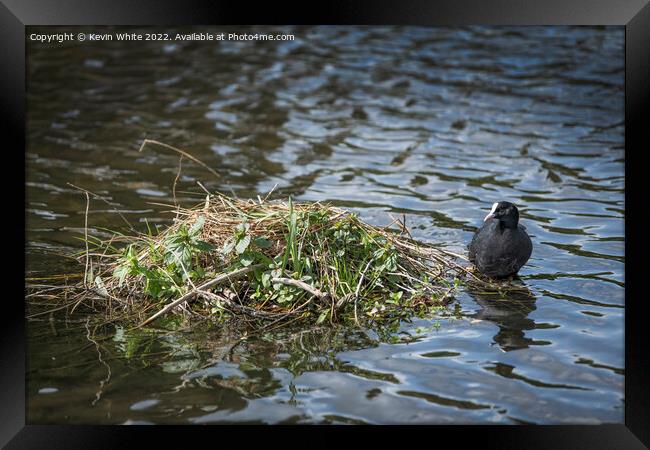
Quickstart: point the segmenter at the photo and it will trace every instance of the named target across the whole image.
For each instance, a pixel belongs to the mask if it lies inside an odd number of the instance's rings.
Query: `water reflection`
[[[493,337],[493,341],[504,351],[508,351],[526,348],[532,345],[541,344],[527,337],[525,332],[536,328],[535,321],[528,316],[535,308],[536,297],[524,283],[519,283],[518,290],[502,295],[497,292],[487,292],[472,288],[465,290],[481,308],[472,316],[476,319],[491,321],[497,325],[499,329],[498,333]]]
[[[393,215],[405,215],[413,236],[462,254],[491,203],[505,199],[517,204],[535,247],[532,258],[519,274],[526,291],[505,298],[465,291],[459,297],[460,316],[451,320],[435,318],[402,325],[394,340],[363,330],[317,330],[253,337],[231,349],[235,335],[186,328],[164,337],[129,334],[101,343],[113,375],[96,407],[89,406],[107,373],[78,318],[29,322],[28,413],[29,422],[108,423],[300,422],[315,423],[621,423],[623,418],[624,214],[624,31],[622,27],[220,27],[219,32],[294,33],[295,42],[222,42],[206,45],[189,42],[108,42],[50,46],[32,42],[27,43],[27,271],[33,275],[78,271],[79,267],[59,255],[81,250],[86,197],[66,184],[70,182],[99,194],[111,204],[91,202],[88,233],[100,236],[103,228],[129,231],[120,215],[141,232],[150,224],[169,224],[175,177],[177,202],[200,203],[205,195],[196,183],[247,199],[266,194],[276,185],[275,198],[291,195],[301,201],[327,201],[354,210],[366,221],[385,226]],[[184,159],[180,176],[178,154],[153,149],[137,152],[144,137],[186,149],[218,172],[218,178]]]

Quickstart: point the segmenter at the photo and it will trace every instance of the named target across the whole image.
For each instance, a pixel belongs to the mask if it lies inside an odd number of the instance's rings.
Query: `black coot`
[[[469,259],[478,269],[483,274],[493,278],[505,277],[516,274],[519,270],[530,258],[532,251],[532,243],[523,226],[519,224],[519,213],[517,208],[514,204],[507,202],[493,203],[492,209],[489,214],[485,217],[483,226],[476,232],[469,246]]]

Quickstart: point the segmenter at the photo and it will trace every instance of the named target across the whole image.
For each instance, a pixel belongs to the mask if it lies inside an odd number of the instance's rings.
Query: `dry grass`
[[[414,314],[425,314],[448,305],[459,285],[469,283],[491,287],[492,283],[477,277],[458,261],[463,257],[414,240],[403,223],[397,220],[385,228],[369,225],[345,210],[319,203],[272,202],[234,199],[221,194],[206,195],[206,203],[190,208],[171,207],[170,212],[176,215],[172,225],[159,234],[150,233],[131,236],[116,234],[106,241],[87,236],[87,250],[77,257],[86,268],[85,277],[70,285],[32,285],[32,296],[66,299],[64,303],[74,309],[82,305],[144,325],[163,315],[181,313],[223,320],[235,319],[265,325],[301,320],[319,323],[353,322],[357,324],[404,318]]]
[[[175,217],[172,224],[162,232],[137,233],[130,225],[132,235],[116,233],[109,239],[103,240],[88,234],[89,192],[78,187],[86,196],[85,250],[76,257],[85,270],[80,276],[57,276],[28,280],[28,297],[53,302],[53,308],[36,313],[32,317],[63,309],[70,313],[80,307],[105,314],[106,322],[130,322],[139,328],[169,313],[196,316],[221,322],[236,321],[264,329],[297,322],[368,325],[399,321],[412,316],[438,312],[451,302],[460,285],[467,284],[492,292],[505,292],[519,287],[482,278],[466,268],[465,257],[414,240],[403,221],[396,219],[384,228],[365,223],[352,213],[326,204],[271,201],[258,197],[257,201],[231,198],[219,193],[208,194],[204,203],[190,208],[168,205]],[[149,143],[167,148],[205,166],[186,152],[156,141],[144,141],[142,147]]]

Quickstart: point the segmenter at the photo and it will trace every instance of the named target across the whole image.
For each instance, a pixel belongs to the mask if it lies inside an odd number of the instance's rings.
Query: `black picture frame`
[[[642,283],[644,231],[642,171],[646,171],[642,158],[650,140],[650,4],[645,0],[525,0],[374,1],[372,5],[358,1],[328,1],[316,6],[309,2],[280,8],[275,2],[263,4],[185,1],[71,0],[54,2],[45,0],[1,0],[0,7],[0,53],[3,59],[0,109],[6,129],[2,140],[4,153],[6,189],[5,214],[12,217],[8,232],[14,235],[26,230],[20,219],[24,204],[24,172],[18,169],[24,163],[25,133],[25,25],[142,25],[305,24],[520,25],[625,25],[625,205],[626,302],[625,321],[625,425],[559,426],[475,426],[465,429],[454,426],[416,427],[264,427],[191,427],[47,426],[25,425],[25,312],[18,280],[25,277],[14,262],[5,274],[8,288],[2,307],[0,369],[0,444],[12,448],[108,448],[129,447],[136,437],[146,438],[149,446],[185,444],[208,432],[216,445],[224,445],[225,438],[235,438],[246,447],[256,437],[268,440],[284,437],[301,446],[314,441],[340,443],[359,433],[382,440],[391,436],[411,442],[413,432],[434,446],[450,438],[454,446],[475,442],[483,447],[515,448],[628,449],[650,446],[649,358],[647,351],[648,336],[643,309]],[[24,246],[15,250],[15,255],[24,255]],[[17,247],[25,242],[13,239]]]

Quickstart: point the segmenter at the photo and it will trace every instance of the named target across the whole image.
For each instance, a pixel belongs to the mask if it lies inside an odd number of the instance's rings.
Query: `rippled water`
[[[105,196],[138,228],[144,229],[143,219],[168,224],[170,217],[158,203],[170,203],[179,162],[176,154],[156,149],[137,152],[145,136],[187,149],[220,173],[220,180],[185,160],[176,190],[178,201],[192,203],[204,197],[196,183],[245,198],[267,193],[277,183],[276,198],[290,194],[301,200],[326,200],[353,210],[372,223],[387,224],[391,215],[405,215],[415,237],[462,252],[493,202],[506,199],[517,204],[534,245],[532,258],[519,274],[530,293],[500,298],[465,290],[458,298],[458,319],[415,320],[390,339],[367,330],[344,329],[270,333],[234,346],[230,331],[180,330],[161,336],[123,333],[100,343],[102,355],[111,372],[98,402],[92,404],[108,372],[86,335],[83,315],[66,320],[45,315],[29,322],[27,390],[29,423],[210,423],[223,422],[304,423],[590,423],[623,422],[624,344],[624,71],[622,27],[481,27],[459,28],[392,27],[236,28],[210,30],[293,32],[297,39],[287,42],[136,43],[28,44],[27,254],[30,277],[79,270],[57,254],[81,249],[85,199],[69,182]],[[111,206],[93,200],[89,216],[91,228],[127,228]]]

